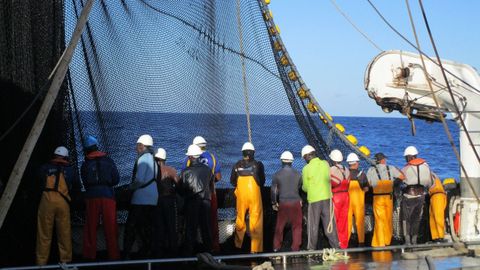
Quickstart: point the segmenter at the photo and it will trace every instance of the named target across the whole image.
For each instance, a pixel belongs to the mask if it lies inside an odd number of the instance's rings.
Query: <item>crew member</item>
[[[96,258],[97,242],[97,228],[100,216],[102,217],[102,222],[107,245],[108,258],[112,260],[116,260],[120,258],[117,238],[118,228],[117,230],[116,204],[113,187],[119,183],[119,174],[116,166],[113,160],[105,153],[98,150],[98,142],[96,138],[89,135],[84,141],[85,160],[81,167],[81,175],[84,186],[86,190],[84,195],[86,207],[86,219],[83,234],[83,258],[93,260]]]
[[[36,260],[37,265],[46,265],[49,257],[53,229],[55,225],[58,244],[60,263],[69,263],[72,259],[72,247],[71,236],[70,213],[69,204],[71,200],[69,193],[71,189],[74,179],[74,174],[72,166],[68,163],[68,151],[64,146],[60,146],[55,149],[53,159],[49,162],[40,168],[40,177],[42,182],[43,190],[38,210],[37,223]]]
[[[426,189],[431,186],[436,176],[433,174],[425,160],[417,157],[419,151],[413,146],[409,146],[405,149],[404,154],[407,164],[402,170],[402,171],[405,176],[405,184],[407,185],[403,192],[402,209],[402,225],[404,230],[405,244],[417,244],[418,235],[420,222],[423,215],[423,210],[425,199]]]
[[[164,255],[171,256],[177,255],[178,248],[177,229],[177,216],[176,191],[179,186],[179,178],[177,175],[177,171],[172,167],[166,165],[167,154],[164,148],[159,148],[154,156],[160,172],[157,175],[158,201],[154,217],[155,221],[154,242],[154,254],[156,257],[160,257]]]
[[[280,159],[282,163],[282,168],[274,174],[271,189],[271,194],[272,206],[274,210],[278,211],[273,244],[274,252],[278,251],[282,246],[284,228],[287,222],[291,224],[292,230],[292,236],[291,251],[299,251],[301,243],[302,229],[302,200],[299,193],[302,183],[301,174],[291,167],[294,160],[293,153],[286,151],[281,154]]]
[[[131,249],[135,241],[137,235],[139,236],[143,245],[140,248],[139,253],[145,257],[148,256],[151,246],[151,236],[149,232],[153,222],[153,213],[158,201],[158,191],[156,181],[158,171],[158,167],[154,159],[153,139],[150,135],[146,134],[139,137],[136,145],[137,159],[134,166],[132,177],[132,181],[128,188],[133,191],[127,222],[125,226],[123,258],[127,260],[130,256]]]
[[[199,146],[203,150],[199,160],[210,168],[215,176],[215,180],[212,184],[211,191],[212,189],[211,208],[211,219],[212,217],[211,225],[213,241],[213,251],[218,252],[220,251],[219,241],[218,218],[218,206],[215,185],[215,183],[221,180],[221,169],[219,161],[215,154],[207,151],[207,141],[201,136],[196,136],[193,140],[192,144]],[[182,169],[184,169],[189,166],[189,159],[187,158]]]
[[[376,165],[371,167],[367,173],[367,177],[369,184],[373,189],[373,208],[375,221],[374,230],[372,241],[372,247],[381,247],[390,245],[393,234],[393,188],[394,180],[398,179],[400,180],[404,179],[402,172],[394,166],[387,165],[386,160],[387,157],[382,153],[375,154]]]
[[[199,146],[193,144],[188,147],[187,155],[190,162],[190,166],[183,170],[180,177],[181,180],[183,193],[185,197],[186,221],[185,246],[184,255],[189,256],[193,255],[194,246],[197,238],[197,230],[200,228],[204,249],[208,252],[212,252],[211,216],[211,189],[214,176],[208,166],[200,162],[199,158],[202,152]]]
[[[444,187],[440,179],[436,178],[433,183],[429,190],[430,200],[429,217],[430,229],[432,241],[437,242],[443,242],[444,238],[445,230],[445,211],[447,204],[447,195],[445,191]]]
[[[330,168],[330,175],[333,198],[334,210],[337,228],[337,232],[339,243],[340,248],[344,249],[348,247],[349,238],[348,227],[349,197],[348,188],[349,190],[349,182],[350,174],[349,170],[342,165],[343,157],[342,153],[337,149],[331,151],[329,156],[333,164]]]
[[[365,174],[359,167],[359,159],[356,153],[350,153],[347,157],[347,162],[349,165],[350,176],[349,189],[349,200],[350,200],[348,216],[348,235],[350,236],[352,227],[353,219],[355,219],[355,226],[358,239],[358,246],[363,247],[365,243],[365,192],[368,191],[368,181]]]
[[[445,214],[447,218],[445,219],[447,226],[446,224],[446,229],[447,233],[452,234],[451,229],[451,227],[455,229],[455,232],[458,231],[458,227],[460,218],[459,213],[456,209],[450,209],[450,204],[453,200],[455,198],[460,196],[460,190],[459,185],[454,178],[448,178],[444,179],[443,184],[445,191],[447,195],[447,203],[446,210]],[[452,220],[450,220],[449,215],[449,211],[452,211],[453,217],[452,215]],[[457,222],[454,221],[457,220]],[[457,226],[454,225],[456,224]],[[456,230],[455,227],[457,228]]]
[[[255,150],[254,145],[247,141],[242,148],[243,159],[238,161],[232,168],[230,182],[235,188],[237,214],[235,232],[235,247],[241,248],[247,227],[245,221],[245,216],[248,210],[249,216],[249,227],[251,239],[251,253],[263,252],[263,212],[261,190],[265,182],[264,166],[262,162],[254,159]]]
[[[311,145],[307,145],[302,148],[301,153],[307,164],[303,167],[302,174],[302,190],[307,193],[308,209],[308,222],[307,226],[308,234],[308,241],[307,248],[310,250],[317,250],[318,234],[320,219],[322,219],[323,229],[331,247],[338,248],[339,244],[334,216],[333,205],[331,201],[332,195],[330,180],[330,172],[329,165],[326,161],[316,157],[315,149]]]

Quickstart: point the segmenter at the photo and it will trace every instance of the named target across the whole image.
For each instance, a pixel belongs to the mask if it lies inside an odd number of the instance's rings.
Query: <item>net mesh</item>
[[[297,159],[293,164],[298,170],[304,165],[300,157],[300,149],[308,143],[315,147],[320,158],[328,159],[328,153],[335,148],[341,150],[345,157],[350,151],[359,154],[362,167],[366,168],[373,162],[341,130],[314,98],[288,54],[269,10],[263,1],[250,0],[232,1],[199,0],[193,1],[153,1],[145,0],[123,1],[95,1],[86,27],[72,59],[66,81],[49,122],[53,136],[42,139],[52,142],[43,146],[44,151],[36,154],[46,156],[56,144],[63,143],[71,149],[72,162],[79,168],[83,154],[81,139],[90,133],[99,139],[101,149],[107,152],[117,164],[121,176],[120,189],[129,183],[136,154],[134,148],[138,135],[149,134],[153,135],[155,146],[166,148],[169,164],[178,169],[182,167],[187,147],[195,136],[200,135],[207,139],[209,150],[217,155],[222,168],[223,179],[216,186],[226,194],[219,194],[219,220],[228,221],[222,234],[231,235],[230,231],[234,213],[228,192],[231,188],[229,181],[231,167],[241,156],[241,145],[248,140],[247,113],[251,118],[252,141],[256,149],[256,158],[264,162],[268,187],[275,171],[279,169],[278,158],[283,151],[290,150]],[[32,53],[29,57],[40,55],[49,60],[48,64],[40,64],[24,74],[32,74],[32,78],[17,77],[1,70],[2,79],[14,77],[25,92],[41,92],[41,85],[59,57],[65,42],[71,39],[75,25],[84,3],[80,0],[56,1],[54,10],[31,12],[42,18],[53,18],[45,27],[50,33],[39,32],[35,34],[58,38],[49,41],[41,52]],[[0,18],[5,18],[0,31],[7,29],[15,8],[4,2]],[[74,207],[73,221],[78,225],[83,224],[83,213]],[[0,34],[0,44],[12,49],[11,40]],[[124,222],[126,214],[124,210],[119,216],[119,223]],[[9,63],[0,58],[0,67],[7,67]],[[41,48],[31,40],[25,43],[35,48]],[[270,209],[264,219],[273,219]],[[22,85],[34,81],[36,85]],[[267,196],[263,203],[270,204]],[[46,159],[38,156],[37,161]]]
[[[194,1],[186,3],[181,1],[145,1],[111,3],[100,1],[94,6],[80,45],[75,53],[70,69],[70,93],[75,106],[70,109],[76,112],[72,125],[79,139],[86,134],[98,134],[102,146],[117,160],[125,160],[122,176],[128,176],[135,153],[131,150],[137,136],[147,132],[153,136],[157,145],[167,148],[172,166],[180,167],[186,148],[195,135],[201,135],[208,139],[208,148],[220,156],[225,168],[229,168],[238,157],[241,146],[248,138],[245,107],[247,102],[251,116],[253,139],[260,160],[276,160],[283,150],[289,149],[299,156],[300,149],[307,142],[314,146],[322,158],[327,158],[330,149],[337,148],[346,153],[356,150],[332,124],[326,115],[311,96],[291,60],[285,65],[281,63],[283,55],[288,55],[284,47],[279,50],[274,49],[281,40],[271,19],[265,20],[263,14],[268,12],[268,8],[258,1],[240,1],[239,8],[234,1]],[[82,5],[81,1],[66,1],[66,29],[72,29]],[[307,98],[302,98],[297,94],[300,88],[306,90]],[[266,163],[267,175],[271,175],[274,167]],[[243,75],[246,76],[247,100],[244,94]],[[314,104],[314,112],[309,111],[309,103]],[[246,73],[242,72],[242,60],[244,60]],[[237,12],[242,21],[237,24]],[[67,41],[72,34],[67,30]],[[287,128],[291,136],[284,133]],[[242,40],[238,33],[241,28]],[[244,46],[240,50],[240,40]]]

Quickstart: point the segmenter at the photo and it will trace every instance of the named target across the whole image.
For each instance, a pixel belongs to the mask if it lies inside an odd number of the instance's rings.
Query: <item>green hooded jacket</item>
[[[330,199],[332,196],[330,178],[330,169],[329,165],[325,160],[321,160],[317,157],[309,161],[311,162],[305,165],[302,171],[302,175],[303,183],[302,188],[307,194],[307,199],[309,203],[317,202],[323,200]]]

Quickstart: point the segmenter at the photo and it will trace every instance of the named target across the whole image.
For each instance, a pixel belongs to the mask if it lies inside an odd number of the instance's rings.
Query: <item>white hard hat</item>
[[[252,143],[248,142],[247,142],[245,143],[244,143],[242,147],[242,151],[249,150],[255,151],[254,145]]]
[[[198,146],[202,147],[206,146],[207,143],[205,139],[201,136],[196,136],[193,140],[192,144],[198,145]]]
[[[63,156],[64,157],[68,157],[69,155],[68,150],[67,148],[63,146],[60,146],[56,148],[54,152],[55,155]]]
[[[289,151],[285,151],[281,154],[280,159],[281,160],[289,163],[293,162],[294,158],[292,153]]]
[[[162,148],[158,148],[157,153],[156,151],[155,157],[163,160],[166,160],[166,150]]]
[[[414,156],[418,155],[418,151],[415,146],[409,146],[405,149],[404,154],[404,156]]]
[[[351,153],[349,154],[348,155],[346,161],[349,163],[353,163],[358,162],[360,161],[358,155],[355,153]]]
[[[333,149],[335,150],[332,150],[329,156],[332,161],[337,162],[342,162],[343,160],[343,154],[337,149]]]
[[[189,146],[186,155],[188,156],[192,156],[198,158],[203,152],[199,146],[194,144],[193,144]]]
[[[137,143],[140,143],[146,146],[153,146],[153,139],[150,135],[146,134],[145,135],[141,135],[137,141]]]
[[[304,157],[306,155],[316,151],[311,145],[306,145],[302,148],[301,153],[302,157]]]

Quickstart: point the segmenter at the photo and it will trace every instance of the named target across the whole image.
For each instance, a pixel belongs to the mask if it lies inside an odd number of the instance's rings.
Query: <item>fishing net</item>
[[[167,149],[168,164],[178,169],[182,168],[186,150],[194,137],[200,135],[207,139],[207,149],[216,154],[221,165],[223,178],[217,185],[219,192],[219,219],[224,225],[220,233],[224,239],[231,235],[231,226],[235,216],[231,198],[230,171],[234,163],[241,158],[241,147],[249,138],[249,130],[256,149],[256,159],[264,162],[267,178],[266,186],[270,186],[272,174],[280,168],[279,155],[286,150],[293,152],[296,159],[293,166],[300,170],[304,164],[300,157],[300,149],[308,143],[315,147],[320,158],[328,159],[328,153],[335,148],[341,150],[345,156],[352,151],[361,157],[361,166],[366,169],[372,162],[367,148],[358,146],[355,136],[344,133],[344,128],[336,123],[320,106],[301,77],[283,43],[270,11],[263,1],[248,0],[234,1],[158,1],[144,0],[122,1],[95,1],[86,27],[72,59],[64,88],[59,98],[56,115],[49,123],[57,131],[50,141],[70,147],[72,161],[78,169],[83,159],[82,138],[89,134],[99,138],[101,150],[107,152],[117,164],[122,178],[117,189],[123,189],[131,180],[131,173],[136,155],[134,148],[138,135],[149,134],[153,136],[155,146]],[[80,0],[66,0],[54,10],[44,12],[63,22],[44,27],[69,41],[84,3]],[[63,40],[45,48],[56,49],[54,55],[48,54],[49,64],[27,72],[36,79],[24,78],[17,81],[37,81],[35,87],[21,85],[25,91],[39,92],[41,82],[46,82],[46,75],[58,58],[60,49],[65,47]],[[74,224],[83,224],[83,211],[75,206],[72,212]],[[270,209],[268,193],[264,190],[264,209]],[[266,210],[265,219],[272,220],[270,226],[274,223],[272,210]],[[124,223],[127,212],[121,209],[118,223]],[[34,48],[39,48],[34,39],[24,43]],[[1,15],[3,27],[11,17]],[[49,152],[45,150],[36,161],[44,159]],[[43,50],[32,55],[45,55]],[[2,44],[10,44],[8,40],[0,40]],[[1,68],[9,64],[1,61]],[[23,50],[16,53],[26,54]]]

